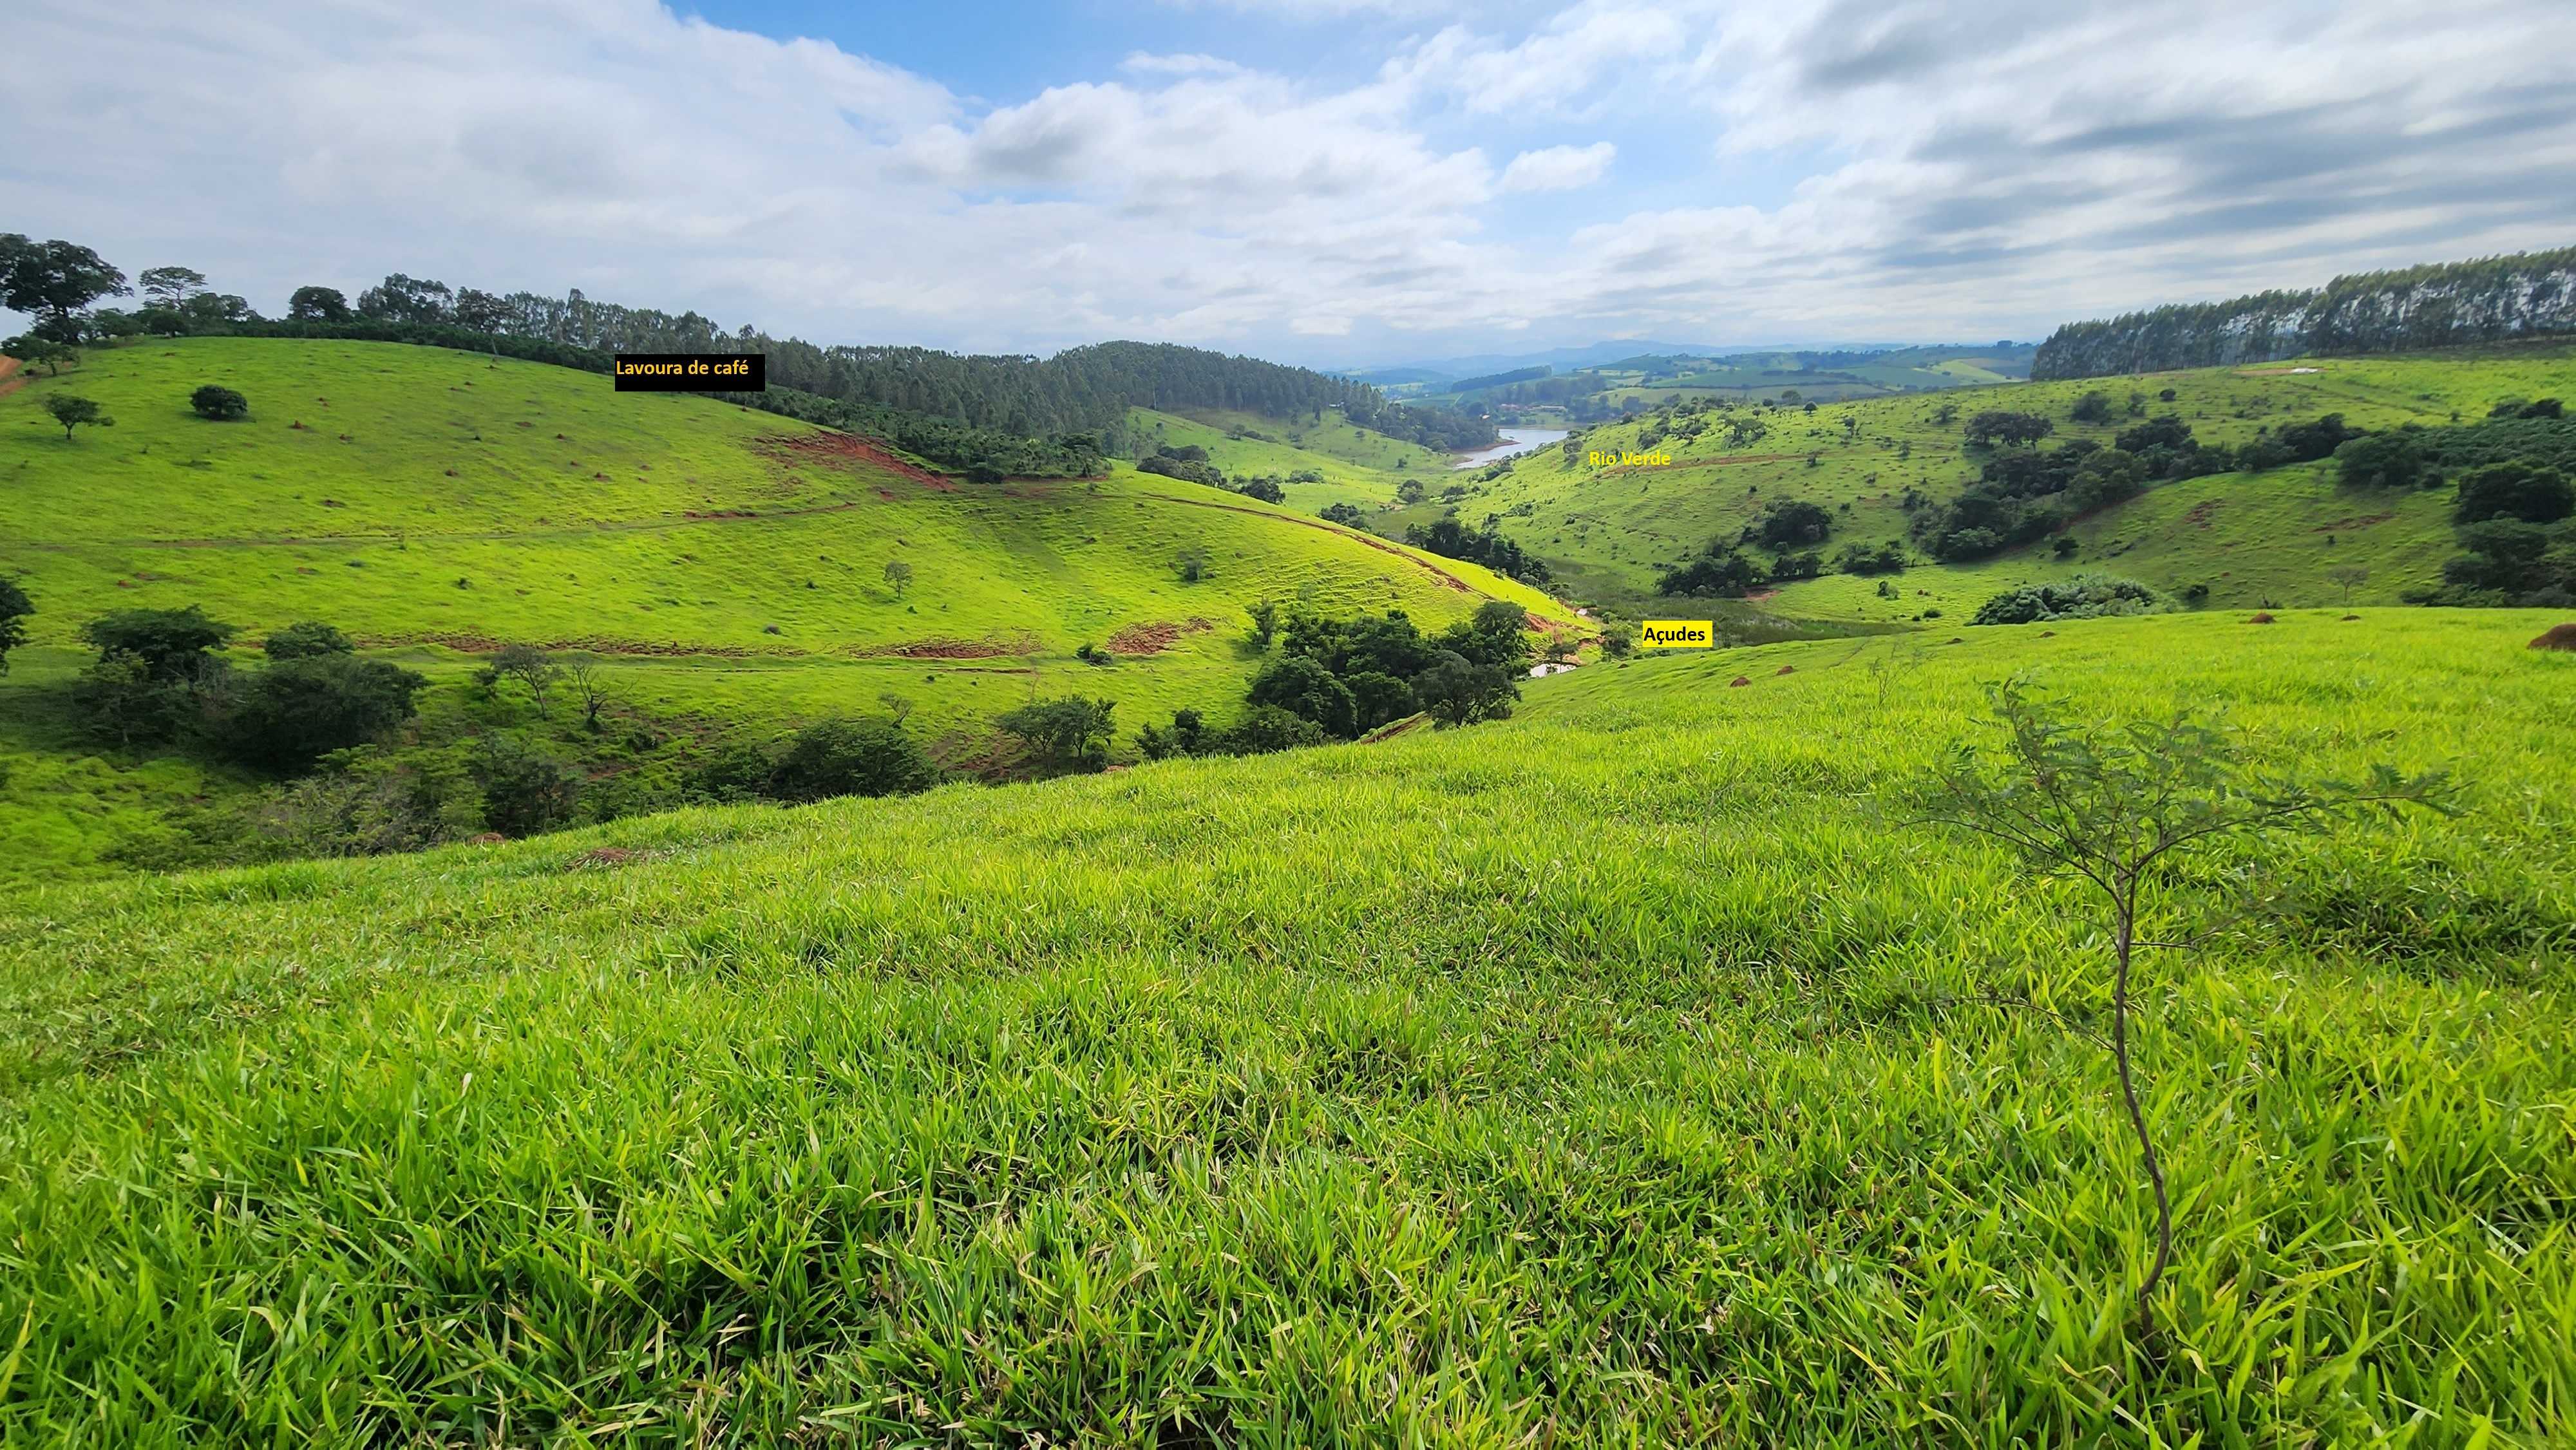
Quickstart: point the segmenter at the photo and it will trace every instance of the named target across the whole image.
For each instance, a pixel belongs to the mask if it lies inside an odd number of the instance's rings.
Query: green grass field
[[[303,619],[325,619],[445,685],[462,680],[485,650],[512,640],[600,652],[622,702],[654,715],[773,728],[826,714],[875,713],[881,693],[903,694],[951,756],[980,750],[990,716],[1033,697],[1076,691],[1118,700],[1125,734],[1184,705],[1231,714],[1251,665],[1237,648],[1247,604],[1268,597],[1338,614],[1401,608],[1435,629],[1494,595],[1561,617],[1547,596],[1468,564],[1434,559],[1221,491],[1119,468],[1111,478],[974,485],[926,482],[886,462],[828,451],[822,430],[704,399],[613,392],[603,378],[542,365],[388,344],[202,338],[90,353],[83,365],[0,398],[0,482],[9,504],[0,568],[16,571],[39,610],[0,697],[0,887],[50,875],[111,870],[119,844],[152,832],[155,805],[243,787],[224,771],[102,750],[75,731],[60,698],[82,663],[78,626],[115,608],[197,605],[245,630],[233,653],[248,660],[267,631]],[[95,398],[117,422],[66,441],[40,405],[58,391]],[[249,422],[207,423],[188,411],[187,394],[206,381],[238,388],[253,403]],[[1101,669],[1073,657],[1085,643],[1117,649],[1158,625],[1178,627],[1165,646]],[[1170,564],[1190,547],[1209,555],[1209,577],[1184,585]],[[882,575],[892,558],[911,564],[915,582],[899,596]]]
[[[1576,596],[1646,608],[1656,575],[1716,537],[1730,538],[1772,503],[1810,499],[1836,511],[1833,547],[1905,537],[1905,489],[1946,501],[1976,471],[1955,424],[1934,421],[1940,407],[2041,412],[2057,421],[2054,443],[2077,437],[2104,443],[2139,420],[2124,411],[2131,390],[2145,394],[2146,416],[2178,413],[2203,441],[2241,446],[2258,431],[2337,412],[2366,429],[2479,420],[2496,399],[2576,393],[2576,350],[2560,342],[2451,354],[2318,360],[1861,401],[1772,414],[1770,436],[1742,448],[1725,447],[1722,429],[1654,445],[1673,456],[1672,468],[1601,468],[1547,449],[1521,460],[1462,511],[1500,514],[1503,531],[1550,562]],[[1961,569],[1918,569],[1906,575],[1903,611],[1874,598],[1875,581],[1831,579],[1789,586],[1769,607],[1780,613],[1865,619],[1980,602],[2008,582],[2104,568],[2171,591],[2205,582],[2213,605],[2342,603],[2346,589],[2327,570],[2366,567],[2370,577],[2350,590],[2354,602],[2394,603],[2405,589],[2432,585],[2453,546],[2442,496],[2365,497],[2338,490],[2326,465],[2167,484],[2073,526],[2083,552],[2063,563],[2034,548]],[[1601,425],[1583,436],[1581,451],[1633,449],[1644,423]],[[2066,416],[2077,398],[2097,388],[2113,399],[2114,422],[2078,425]]]
[[[2557,1445],[2576,1439],[2575,767],[2564,747],[2576,658],[2524,649],[2551,615],[2323,609],[2259,629],[2214,614],[1812,643],[1593,667],[1533,686],[1518,720],[1349,747],[889,801],[675,813],[499,847],[44,889],[0,905],[0,1439],[91,1444],[736,1443]],[[2123,1328],[2153,1217],[2099,1047],[2105,952],[2071,887],[2033,885],[1993,850],[1883,816],[1873,802],[1976,728],[1979,683],[2030,671],[2090,718],[2222,707],[2265,757],[2350,776],[2378,761],[2456,771],[2466,812],[2347,827],[2198,867],[2197,881],[2260,861],[2283,905],[2147,967],[2140,1059],[2178,1197],[2181,1252],[2145,1338]],[[2069,1020],[1959,1001],[2023,993]]]

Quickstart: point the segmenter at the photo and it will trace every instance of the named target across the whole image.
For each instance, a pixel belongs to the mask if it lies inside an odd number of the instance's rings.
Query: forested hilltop
[[[1128,409],[1235,411],[1320,421],[1327,409],[1364,428],[1440,452],[1490,445],[1497,436],[1489,420],[1454,409],[1398,405],[1372,386],[1296,367],[1178,345],[1117,341],[1070,349],[1051,357],[957,354],[922,347],[819,345],[742,326],[730,331],[707,316],[593,301],[574,288],[561,299],[525,292],[502,294],[394,273],[351,301],[334,287],[305,286],[292,293],[285,318],[263,318],[243,297],[211,290],[203,274],[182,266],[150,268],[137,276],[143,306],[130,310],[96,304],[136,293],[124,274],[86,246],[0,233],[0,302],[38,318],[28,335],[0,343],[0,352],[54,366],[81,348],[139,336],[238,335],[405,342],[491,352],[605,373],[617,352],[758,352],[767,355],[767,393],[732,398],[773,412],[878,436],[931,463],[975,475],[1084,475],[1097,472],[1103,455],[1132,456],[1143,450],[1125,431]]]
[[[2438,348],[2576,330],[2576,246],[2547,251],[2338,277],[2320,289],[2271,291],[2214,303],[2172,305],[2101,321],[2061,325],[2037,352],[2032,377],[2044,381],[2272,361],[2302,356],[2353,355]]]
[[[1336,409],[1363,426],[1436,449],[1464,449],[1492,442],[1491,425],[1452,411],[1399,407],[1373,387],[1300,368],[1179,345],[1116,341],[1069,349],[1053,356],[957,354],[919,346],[823,345],[743,327],[729,332],[709,317],[593,301],[574,288],[562,299],[523,292],[500,295],[395,275],[363,293],[345,321],[315,307],[291,321],[306,326],[357,323],[446,326],[598,352],[737,351],[765,353],[770,384],[837,401],[947,418],[975,427],[1031,438],[1117,429],[1128,408],[1242,410],[1284,417]],[[1122,451],[1116,439],[1103,439],[1108,451]]]

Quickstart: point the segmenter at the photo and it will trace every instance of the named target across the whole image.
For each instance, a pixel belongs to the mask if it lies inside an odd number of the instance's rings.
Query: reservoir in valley
[[[1502,459],[1534,451],[1559,443],[1568,436],[1568,430],[1506,427],[1498,429],[1503,441],[1489,447],[1456,456],[1452,464],[1453,470],[1478,468]]]

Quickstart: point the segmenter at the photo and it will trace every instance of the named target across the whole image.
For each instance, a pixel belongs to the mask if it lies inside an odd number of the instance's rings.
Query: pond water
[[[1507,427],[1498,430],[1504,441],[1484,449],[1455,456],[1452,466],[1453,470],[1479,468],[1503,458],[1515,456],[1557,444],[1568,436],[1568,430]]]

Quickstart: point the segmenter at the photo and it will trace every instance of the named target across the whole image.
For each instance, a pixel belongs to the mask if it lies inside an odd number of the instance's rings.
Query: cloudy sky
[[[126,270],[185,263],[271,313],[308,281],[356,290],[388,272],[698,311],[816,339],[1036,351],[1113,336],[1179,340],[1317,363],[1392,361],[1632,338],[1705,343],[2035,338],[2069,317],[2325,279],[2338,271],[2576,243],[2576,5],[2567,0],[1959,0],[1591,0],[1196,0],[875,6],[772,0],[105,0],[14,12],[13,75],[0,93],[0,229],[87,242]]]

